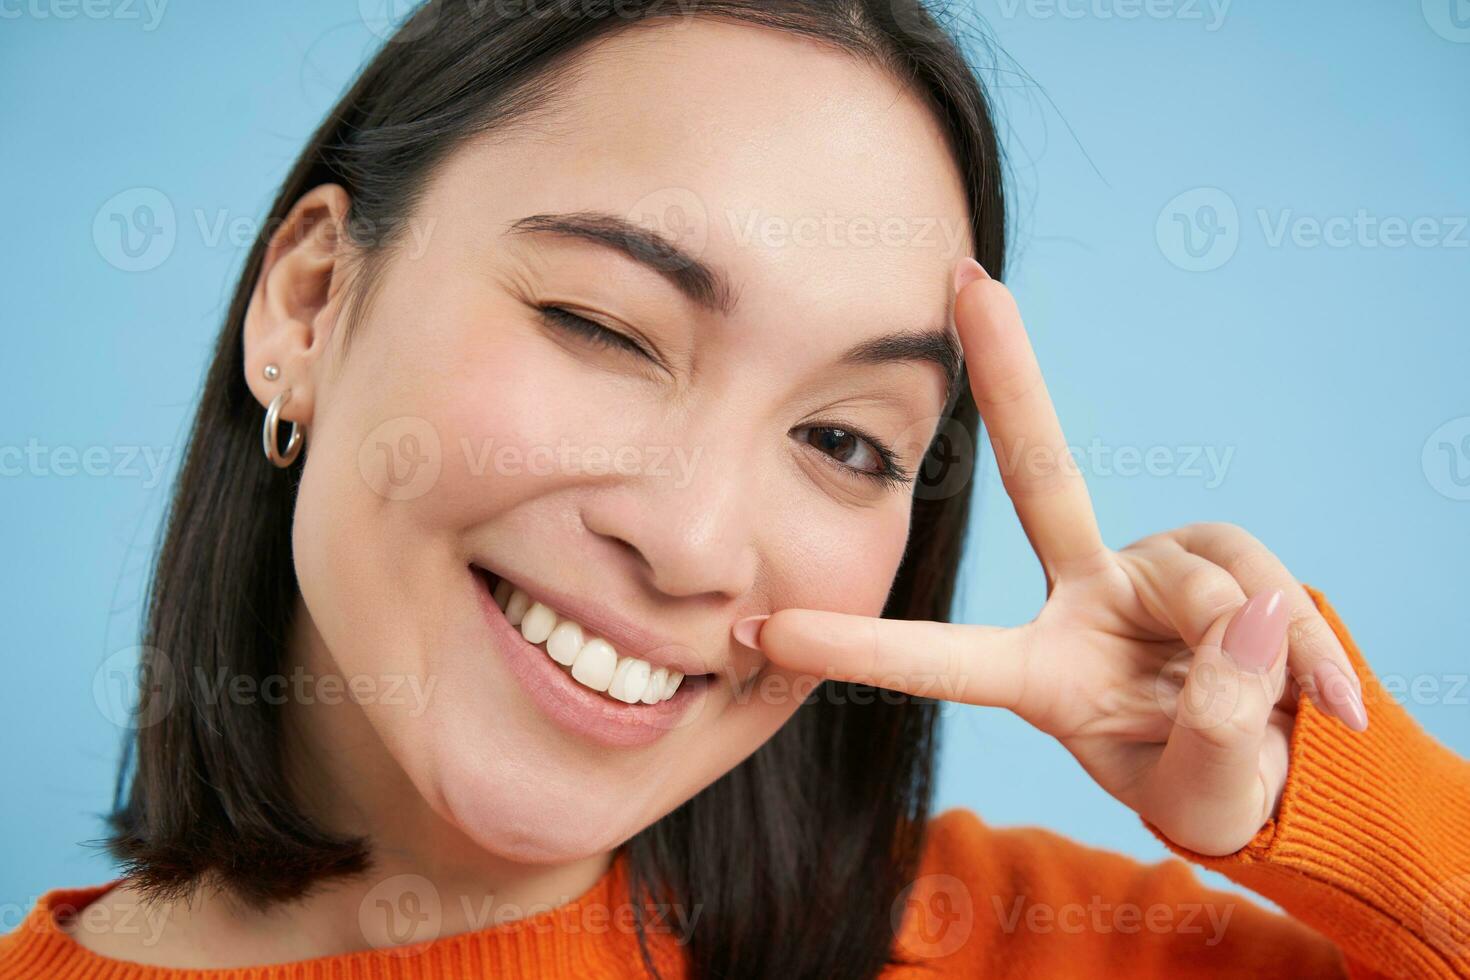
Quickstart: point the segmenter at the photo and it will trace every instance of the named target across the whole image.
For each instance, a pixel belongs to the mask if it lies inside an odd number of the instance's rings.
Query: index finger
[[[1083,475],[1071,454],[1015,301],[1009,291],[982,271],[980,277],[963,286],[955,298],[955,322],[964,352],[970,385],[980,416],[989,434],[1003,482],[1031,545],[1051,580],[1069,565],[1085,563],[1105,550]]]
[[[895,690],[922,697],[1019,710],[1031,637],[1029,626],[998,627],[887,619],[820,610],[789,608],[776,611],[760,625],[753,644],[773,662],[789,670]]]

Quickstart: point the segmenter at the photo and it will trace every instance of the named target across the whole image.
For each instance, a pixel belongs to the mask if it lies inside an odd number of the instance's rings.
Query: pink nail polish
[[[736,640],[743,645],[755,649],[760,649],[758,641],[760,629],[764,622],[769,619],[769,615],[759,615],[744,618],[736,622],[731,629]]]
[[[955,293],[957,294],[968,284],[979,279],[990,279],[989,275],[981,265],[973,257],[965,257],[956,264],[953,279]]]
[[[1352,679],[1333,662],[1323,660],[1312,670],[1318,705],[1355,731],[1362,731],[1367,728],[1368,722],[1366,711],[1356,685]]]
[[[1282,590],[1276,589],[1250,597],[1236,613],[1227,627],[1221,644],[1226,652],[1241,668],[1257,671],[1266,671],[1275,659],[1285,638],[1289,620],[1289,610]]]

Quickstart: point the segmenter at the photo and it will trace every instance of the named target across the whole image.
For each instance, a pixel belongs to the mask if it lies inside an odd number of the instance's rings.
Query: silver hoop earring
[[[271,402],[267,409],[262,433],[264,450],[267,457],[277,468],[284,468],[290,466],[298,456],[302,445],[302,435],[298,423],[292,422],[287,445],[283,454],[278,448],[278,434],[280,410],[290,396],[290,390],[286,389],[279,393]]]

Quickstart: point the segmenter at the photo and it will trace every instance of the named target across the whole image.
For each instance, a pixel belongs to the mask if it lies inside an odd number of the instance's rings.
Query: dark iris
[[[813,430],[812,445],[842,462],[849,462],[861,445],[861,440],[850,432],[839,428],[821,428]]]

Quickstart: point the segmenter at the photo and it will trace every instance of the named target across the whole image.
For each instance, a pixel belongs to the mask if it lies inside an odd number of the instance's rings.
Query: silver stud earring
[[[276,381],[280,375],[279,367],[273,363],[265,365],[263,373],[266,380],[271,381]]]

